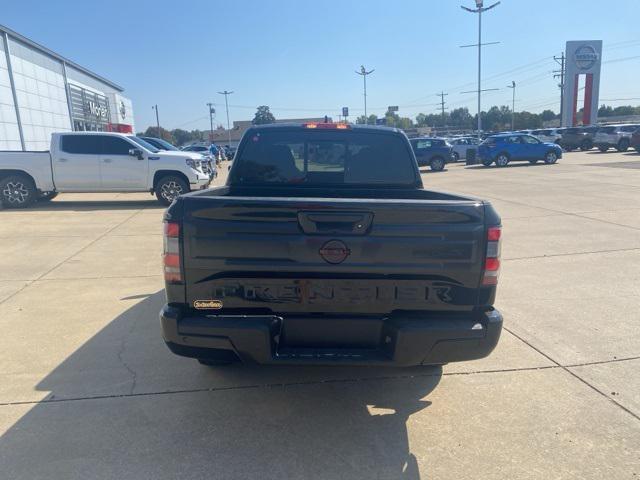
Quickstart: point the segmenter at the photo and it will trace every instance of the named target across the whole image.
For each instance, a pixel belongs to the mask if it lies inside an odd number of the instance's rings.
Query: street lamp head
[[[476,6],[478,8],[484,7],[483,6],[483,0],[475,0]]]

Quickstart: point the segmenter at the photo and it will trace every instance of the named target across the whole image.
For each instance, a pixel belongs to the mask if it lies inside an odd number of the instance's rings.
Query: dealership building
[[[132,101],[124,96],[122,87],[106,79],[5,27],[0,24],[0,150],[48,150],[52,132],[75,131],[111,131],[129,133],[134,132]]]

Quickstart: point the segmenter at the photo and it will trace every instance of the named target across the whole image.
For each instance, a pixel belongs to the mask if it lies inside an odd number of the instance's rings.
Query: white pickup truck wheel
[[[156,186],[155,191],[157,199],[164,205],[168,206],[180,195],[188,193],[190,190],[188,184],[181,178],[175,175],[167,175],[159,180]]]
[[[0,180],[0,197],[5,208],[26,208],[36,200],[37,194],[34,183],[27,175],[15,174],[5,177]]]

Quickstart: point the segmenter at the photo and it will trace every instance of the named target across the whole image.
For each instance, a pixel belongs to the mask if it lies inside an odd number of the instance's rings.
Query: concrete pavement
[[[0,464],[3,478],[261,478],[439,478],[594,478],[640,478],[640,195],[640,169],[619,167],[618,163],[640,164],[637,153],[566,153],[557,165],[515,166],[502,169],[449,165],[446,172],[423,174],[426,187],[470,194],[491,200],[502,215],[504,228],[503,267],[497,305],[505,315],[505,330],[496,351],[487,359],[437,368],[387,369],[343,368],[241,367],[210,369],[170,353],[160,339],[157,313],[163,302],[160,262],[162,210],[148,194],[61,195],[51,203],[28,211],[0,211],[0,245],[4,253],[0,275],[0,366]]]

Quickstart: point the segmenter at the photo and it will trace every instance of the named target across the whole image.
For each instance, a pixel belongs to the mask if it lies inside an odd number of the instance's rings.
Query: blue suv
[[[416,138],[409,140],[414,151],[416,158],[419,167],[428,166],[434,171],[442,171],[447,163],[455,161],[452,147],[445,139],[439,138]]]
[[[533,164],[542,159],[547,164],[554,164],[558,159],[562,157],[562,151],[561,147],[553,143],[546,143],[531,135],[512,133],[510,134],[500,134],[491,136],[481,143],[478,149],[478,156],[481,163],[486,166],[490,166],[494,161],[497,167],[503,167],[512,161],[528,161]]]

